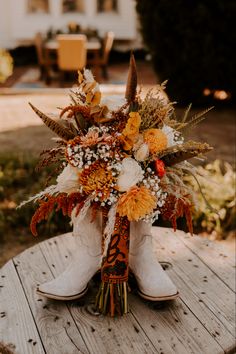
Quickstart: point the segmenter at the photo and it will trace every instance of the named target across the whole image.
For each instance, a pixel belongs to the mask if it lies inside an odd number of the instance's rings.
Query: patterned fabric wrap
[[[111,237],[106,256],[103,258],[102,267],[102,281],[112,283],[119,283],[128,281],[128,263],[129,241],[129,222],[126,217],[122,217],[116,216],[115,226],[114,227],[114,231]]]
[[[128,312],[127,293],[128,276],[129,242],[130,223],[127,218],[116,215],[114,230],[110,240],[106,254],[103,258],[101,272],[101,285],[97,296],[96,305],[97,309],[104,314],[109,313],[112,317],[116,314],[120,315]],[[104,222],[106,221],[106,215],[103,214]]]

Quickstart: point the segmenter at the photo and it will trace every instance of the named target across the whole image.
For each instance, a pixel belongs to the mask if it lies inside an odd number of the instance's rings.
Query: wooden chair
[[[70,34],[68,35],[58,35],[57,38],[59,46],[58,47],[58,67],[62,74],[62,78],[64,79],[64,75],[66,72],[77,71],[82,69],[86,66],[87,54],[86,41],[87,39],[85,35]]]
[[[41,33],[39,31],[35,36],[35,46],[37,57],[38,64],[40,69],[40,79],[44,79],[45,78],[46,83],[49,84],[50,82],[50,69],[54,64],[55,66],[57,62],[56,58],[47,57],[44,48],[43,41],[43,37]]]
[[[108,69],[107,71],[109,59],[111,49],[112,49],[113,44],[115,35],[114,36],[114,32],[110,31],[106,33],[103,43],[102,50],[101,54],[99,58],[95,57],[92,58],[87,60],[88,65],[93,66],[100,66],[102,70],[102,74],[105,79],[108,79]]]

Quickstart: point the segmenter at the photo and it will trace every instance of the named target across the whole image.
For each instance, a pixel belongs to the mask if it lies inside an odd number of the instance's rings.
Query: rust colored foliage
[[[191,211],[192,207],[192,203],[190,201],[190,197],[191,196],[187,195],[182,198],[177,198],[173,195],[169,194],[164,205],[161,209],[161,212],[163,219],[171,222],[173,228],[175,232],[177,228],[177,219],[180,217],[185,217],[187,223],[188,229],[191,234],[193,234],[192,216]]]
[[[57,196],[52,196],[48,195],[46,200],[40,200],[38,209],[35,212],[31,220],[30,228],[33,235],[38,236],[36,228],[37,224],[43,220],[46,220],[53,211],[55,209],[56,212],[62,210],[63,215],[71,216],[72,211],[76,206],[76,216],[84,205],[84,198],[78,193],[72,193],[68,195],[64,193]]]

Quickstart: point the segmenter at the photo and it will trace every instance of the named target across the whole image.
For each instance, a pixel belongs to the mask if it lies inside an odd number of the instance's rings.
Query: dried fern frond
[[[75,137],[74,133],[67,128],[66,128],[52,119],[42,112],[40,111],[34,106],[30,103],[29,104],[30,106],[41,119],[47,127],[55,133],[61,138],[67,141],[68,140],[72,139]]]
[[[130,59],[129,69],[127,82],[126,87],[125,97],[128,102],[132,102],[134,101],[136,96],[137,82],[137,73],[135,59],[133,54],[131,54]]]
[[[185,143],[180,145],[176,145],[166,149],[159,153],[157,157],[162,159],[166,166],[171,166],[181,162],[188,159],[192,158],[201,154],[204,154],[212,150],[212,146],[211,148],[207,143],[202,143],[191,141],[189,141]]]

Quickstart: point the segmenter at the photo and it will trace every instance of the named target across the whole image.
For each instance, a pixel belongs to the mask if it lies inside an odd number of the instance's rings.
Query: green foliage
[[[205,231],[212,234],[213,237],[219,239],[226,238],[229,233],[235,231],[236,227],[236,220],[235,216],[236,208],[236,174],[231,165],[228,163],[216,160],[212,163],[208,164],[204,167],[200,166],[197,167],[198,175],[198,180],[201,186],[202,191],[206,199],[212,207],[212,210],[207,206],[196,182],[191,176],[189,180],[194,189],[197,194],[198,207],[193,216],[194,225],[198,231]]]
[[[16,210],[16,206],[33,195],[45,188],[45,182],[50,174],[53,173],[53,167],[43,168],[40,172],[35,170],[38,160],[37,160],[29,155],[14,155],[10,156],[2,155],[0,158],[0,242],[6,242],[7,237],[13,236],[18,237],[22,235],[30,234],[29,226],[31,218],[36,208],[36,205],[32,203],[28,204],[21,208]],[[38,227],[40,237],[41,236],[50,236],[69,231],[71,228],[69,225],[69,219],[64,217],[61,213],[55,213],[51,218]]]
[[[226,0],[228,1],[217,0],[213,1],[209,0],[190,1],[182,0],[136,0],[136,8],[139,15],[144,42],[151,53],[154,67],[161,81],[169,79],[167,90],[171,98],[177,100],[181,103],[192,102],[196,103],[202,101],[202,93],[204,88],[215,89],[219,89],[232,92],[234,101],[236,96],[235,73],[236,52],[232,50],[236,42],[235,20],[236,14],[236,4],[235,0]]]

